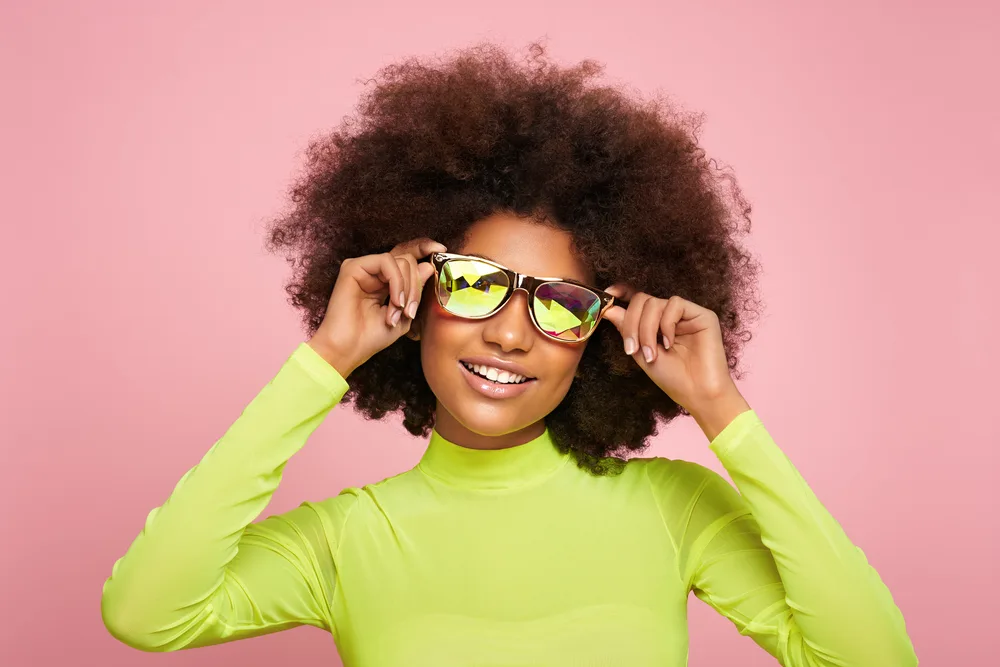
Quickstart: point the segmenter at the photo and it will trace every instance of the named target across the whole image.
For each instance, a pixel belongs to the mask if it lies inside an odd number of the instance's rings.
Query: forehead
[[[504,213],[497,213],[474,223],[468,231],[462,247],[456,251],[465,254],[476,254],[497,262],[513,270],[530,275],[567,278],[589,283],[593,279],[586,264],[571,251],[572,236],[567,232],[550,225]]]

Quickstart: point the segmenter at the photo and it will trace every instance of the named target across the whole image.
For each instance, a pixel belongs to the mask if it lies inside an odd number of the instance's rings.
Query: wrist
[[[688,411],[696,421],[711,443],[736,417],[752,408],[734,385],[729,390],[709,400],[704,401]]]
[[[333,349],[330,345],[323,341],[314,337],[306,343],[313,349],[345,379],[350,375],[356,367],[345,355]]]

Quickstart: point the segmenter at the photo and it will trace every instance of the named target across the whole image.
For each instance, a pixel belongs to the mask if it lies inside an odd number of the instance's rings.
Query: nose
[[[528,310],[528,294],[523,288],[517,288],[501,309],[492,316],[484,320],[483,335],[484,341],[497,344],[506,352],[515,349],[528,350],[531,346],[535,332]]]

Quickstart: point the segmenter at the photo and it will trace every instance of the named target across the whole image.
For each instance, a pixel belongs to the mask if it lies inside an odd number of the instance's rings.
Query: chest
[[[595,502],[593,495],[540,502],[527,495],[516,497],[469,497],[464,504],[422,502],[418,512],[398,507],[363,515],[347,532],[339,558],[335,615],[339,647],[346,666],[397,665],[447,667],[451,665],[685,665],[687,649],[686,610],[687,595],[678,578],[672,545],[655,506],[639,502]]]

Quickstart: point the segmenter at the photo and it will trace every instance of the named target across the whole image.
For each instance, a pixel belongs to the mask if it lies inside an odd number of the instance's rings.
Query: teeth
[[[475,373],[489,379],[494,382],[511,384],[520,383],[526,380],[525,376],[494,368],[483,365],[473,364],[463,364]]]

